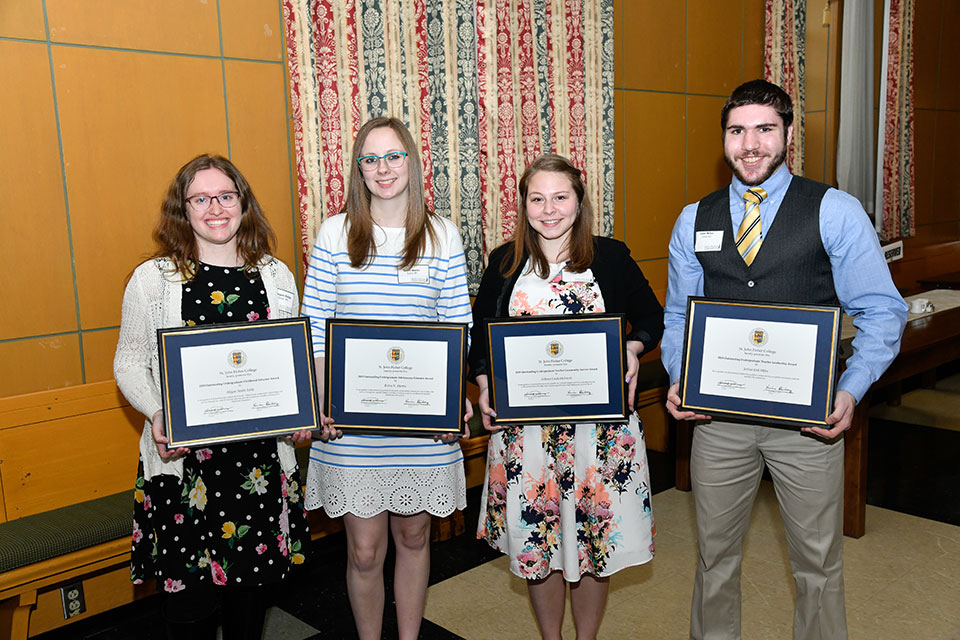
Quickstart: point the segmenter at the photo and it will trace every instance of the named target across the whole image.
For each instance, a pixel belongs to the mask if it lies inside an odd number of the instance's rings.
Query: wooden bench
[[[137,445],[143,418],[132,409],[110,381],[0,399],[0,535],[8,535],[3,553],[10,554],[15,542],[42,559],[0,572],[0,636],[21,640],[112,608],[154,592],[153,584],[134,586],[129,581],[130,538],[116,523],[125,510],[132,515],[132,488],[136,473]],[[82,580],[86,612],[65,619],[59,588]],[[113,520],[98,533],[96,527]],[[51,535],[57,540],[51,552]]]

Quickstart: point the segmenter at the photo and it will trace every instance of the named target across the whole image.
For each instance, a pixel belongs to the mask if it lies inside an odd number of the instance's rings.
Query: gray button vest
[[[724,230],[721,251],[695,253],[704,270],[704,295],[713,298],[810,304],[836,304],[836,298],[829,258],[822,244],[819,223],[820,203],[829,186],[794,175],[771,227],[762,230],[763,242],[751,266],[746,265],[735,246],[736,229],[732,229],[728,186],[711,194],[699,202],[694,232]]]

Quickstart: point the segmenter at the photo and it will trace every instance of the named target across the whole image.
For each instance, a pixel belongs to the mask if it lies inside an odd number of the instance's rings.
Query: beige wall
[[[763,76],[764,0],[689,0],[685,2],[663,2],[659,0],[615,0],[616,45],[615,80],[617,187],[615,236],[625,240],[662,301],[667,281],[667,248],[671,229],[681,208],[729,182],[730,173],[723,160],[719,121],[720,108],[731,91],[742,82]],[[833,43],[836,30],[823,25],[820,10],[811,13],[807,27],[807,54],[805,174],[814,179],[832,181],[835,132],[833,118]]]
[[[960,3],[955,0],[916,0],[914,34],[915,163],[916,239],[906,244],[905,257],[911,245],[960,240],[960,163],[956,158],[960,141],[960,27]]]
[[[617,179],[615,236],[625,240],[661,299],[666,287],[666,255],[670,231],[680,209],[729,181],[729,172],[722,160],[718,121],[723,100],[738,83],[762,76],[764,0],[689,0],[685,3],[650,0],[615,0],[615,87]],[[916,0],[914,33],[916,238],[907,240],[907,252],[911,247],[960,239],[960,163],[953,158],[960,143],[960,39],[960,2],[949,0]],[[805,125],[804,176],[835,185],[835,166],[839,85],[839,61],[842,2],[832,1],[828,24],[824,23],[823,4],[808,4],[805,49]],[[876,23],[876,91],[878,96],[883,0],[874,0]]]
[[[249,179],[279,238],[279,256],[293,267],[299,233],[294,214],[281,8],[277,0],[18,0],[0,3],[0,189],[3,228],[0,245],[8,267],[0,283],[5,310],[0,317],[0,396],[110,379],[125,277],[152,247],[151,233],[163,192],[179,166],[200,152],[228,154]]]

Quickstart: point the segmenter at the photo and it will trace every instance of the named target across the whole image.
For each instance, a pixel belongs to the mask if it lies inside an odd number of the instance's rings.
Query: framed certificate
[[[326,319],[325,393],[325,415],[334,419],[335,426],[344,432],[428,436],[462,432],[465,400],[464,374],[467,332],[467,324],[428,322],[404,322],[350,319]]]
[[[304,317],[253,322],[175,328],[158,330],[158,340],[162,401],[170,448],[277,436],[320,427],[309,320]]]
[[[680,387],[681,409],[714,416],[724,416],[789,426],[824,426],[833,406],[837,374],[841,317],[839,306],[829,306],[733,301],[692,297],[688,299]]]
[[[498,424],[544,424],[590,422],[625,422],[627,414],[627,401],[625,384],[624,317],[616,313],[558,316],[532,316],[487,320],[489,383],[490,401]]]

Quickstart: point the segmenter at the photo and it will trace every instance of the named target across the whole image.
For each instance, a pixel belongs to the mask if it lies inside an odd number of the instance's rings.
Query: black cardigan
[[[644,354],[657,346],[664,331],[663,310],[637,263],[631,258],[629,247],[617,240],[596,236],[594,258],[590,268],[603,296],[606,313],[624,313],[631,327],[627,339],[643,342]],[[508,305],[515,285],[524,269],[519,267],[508,280],[501,274],[501,265],[513,249],[513,242],[508,242],[492,251],[473,306],[473,326],[471,332],[471,345],[468,358],[470,380],[475,381],[477,375],[487,374],[487,336],[485,320],[509,316]]]

